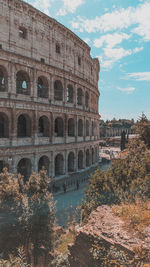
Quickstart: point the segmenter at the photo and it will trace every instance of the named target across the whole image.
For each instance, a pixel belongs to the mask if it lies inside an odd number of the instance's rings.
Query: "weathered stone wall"
[[[90,55],[90,49],[88,45],[61,24],[20,0],[0,0],[0,99],[0,167],[0,171],[5,165],[16,174],[21,159],[26,159],[20,168],[30,168],[28,172],[39,170],[42,164],[47,168],[48,174],[52,177],[57,176],[61,177],[90,167],[98,162],[99,128],[98,99],[99,98],[98,83],[99,64],[97,59],[92,59]],[[82,133],[79,135],[79,120],[81,120],[83,125]],[[82,166],[79,166],[80,159],[79,154],[80,150],[83,154],[82,161]],[[73,119],[72,126],[69,126],[69,119]],[[61,170],[56,175],[57,169]],[[57,122],[57,118],[62,121]],[[73,152],[72,156],[69,152]],[[58,160],[55,159],[59,155]],[[69,168],[71,162],[72,166]]]
[[[113,266],[136,267],[149,266],[150,262],[150,233],[149,226],[145,226],[144,236],[135,229],[131,229],[126,222],[122,220],[119,216],[115,215],[113,211],[113,206],[111,207],[105,205],[97,208],[97,210],[92,212],[87,222],[84,226],[77,229],[77,236],[74,243],[69,245],[69,249],[70,253],[69,258],[69,262],[71,267],[75,267],[77,266],[81,267],[88,266],[86,267]]]

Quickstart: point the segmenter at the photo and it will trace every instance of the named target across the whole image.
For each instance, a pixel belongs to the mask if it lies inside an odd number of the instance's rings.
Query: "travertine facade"
[[[0,171],[6,165],[13,173],[20,172],[27,178],[31,171],[38,171],[43,165],[47,168],[49,176],[58,179],[69,173],[76,172],[88,168],[98,161],[99,129],[98,100],[99,97],[98,86],[99,64],[97,59],[92,59],[90,55],[90,48],[72,32],[56,21],[20,0],[0,0]]]

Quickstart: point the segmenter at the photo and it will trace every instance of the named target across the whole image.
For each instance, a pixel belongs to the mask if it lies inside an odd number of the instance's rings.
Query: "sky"
[[[136,121],[141,115],[143,111],[150,120],[150,0],[65,0],[24,0],[64,25],[75,33],[91,47],[91,56],[99,58],[100,64],[100,71],[98,87],[100,92],[99,107],[100,119],[125,118],[129,119],[134,118]]]

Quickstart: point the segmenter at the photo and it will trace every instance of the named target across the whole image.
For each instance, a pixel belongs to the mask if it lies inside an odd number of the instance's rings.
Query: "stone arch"
[[[95,147],[95,161],[97,162],[99,158],[98,147]]]
[[[95,162],[95,155],[94,148],[92,148],[92,164],[96,163]]]
[[[18,175],[20,173],[23,177],[24,175],[24,182],[26,182],[30,176],[32,171],[32,167],[31,160],[27,158],[22,158],[19,162],[17,166],[17,171]]]
[[[59,54],[60,54],[60,49],[61,51],[60,46],[60,45],[57,41],[55,48],[55,52]]]
[[[83,165],[83,152],[81,149],[78,153],[78,169],[83,169],[84,168]]]
[[[0,92],[4,92],[8,91],[8,75],[6,69],[2,66],[0,66]]]
[[[55,136],[58,137],[63,137],[64,135],[64,123],[62,118],[61,117],[57,117],[55,120]]]
[[[60,80],[56,80],[54,83],[54,100],[61,101],[63,100],[63,89],[62,82]]]
[[[89,94],[86,90],[85,97],[85,105],[87,109],[89,106]]]
[[[50,164],[49,159],[48,157],[44,155],[45,156],[43,156],[39,159],[38,166],[38,172],[43,168],[47,171],[47,175],[49,175],[49,162]]]
[[[91,128],[92,132],[92,136],[94,136],[94,122],[92,120],[92,130]]]
[[[64,174],[64,159],[63,155],[59,153],[59,154],[56,155],[55,160],[55,176],[59,176]]]
[[[70,152],[68,156],[68,172],[73,172],[74,170],[74,166],[75,160],[74,153],[72,152]]]
[[[83,136],[83,121],[84,120],[80,119],[78,121],[78,136]]]
[[[72,118],[71,117],[68,121],[68,136],[73,137],[74,135],[74,119]]]
[[[39,118],[38,131],[38,136],[41,137],[49,137],[49,120],[46,116],[42,116]]]
[[[16,90],[17,94],[31,95],[30,94],[30,79],[28,74],[26,73],[28,72],[22,71],[18,71],[16,75]]]
[[[9,121],[7,115],[4,113],[0,113],[0,138],[8,138],[9,136]]]
[[[38,97],[44,98],[48,98],[48,81],[46,77],[42,76],[38,77],[37,85],[37,89],[38,91],[37,93]]]
[[[77,103],[78,105],[82,105],[83,103],[83,93],[81,88],[78,88],[77,91]]]
[[[31,120],[29,116],[30,115],[25,114],[21,114],[18,118],[17,123],[17,136],[20,137],[31,137]]]
[[[90,121],[86,120],[86,136],[89,136],[89,122]]]
[[[90,166],[90,152],[88,148],[86,151],[86,165],[87,167]]]
[[[73,103],[73,89],[72,85],[68,85],[67,88],[67,102],[69,103]]]

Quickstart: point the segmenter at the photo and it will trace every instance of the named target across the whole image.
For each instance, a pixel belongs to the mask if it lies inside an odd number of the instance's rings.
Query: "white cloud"
[[[39,0],[35,0],[32,5],[36,8],[43,11],[45,14],[50,15],[49,8],[50,10],[51,2],[53,2],[56,0],[41,0],[43,1]]]
[[[102,45],[106,44],[106,46],[111,48],[118,44],[119,44],[124,40],[128,40],[131,36],[131,35],[124,33],[115,33],[111,34],[107,34],[102,36],[98,39],[95,39],[94,42],[94,46],[98,48],[104,46]]]
[[[120,87],[117,87],[118,90],[124,92],[128,94],[132,93],[135,89],[134,87],[128,87],[124,88]]]
[[[140,3],[137,7],[133,7],[123,8],[116,10],[110,13],[106,13],[100,17],[97,17],[91,20],[79,17],[73,22],[72,23],[72,27],[75,29],[79,29],[79,31],[85,31],[89,33],[94,32],[99,32],[97,31],[104,32],[126,29],[132,26],[131,32],[135,33],[140,36],[142,36],[145,41],[149,41],[150,39],[150,3],[149,1],[145,1],[144,3]]]
[[[150,72],[137,72],[133,73],[128,73],[128,78],[132,78],[136,80],[137,81],[150,81]]]
[[[107,48],[103,48],[104,53],[103,56],[96,56],[99,58],[101,66],[106,70],[107,70],[111,69],[114,63],[121,60],[124,57],[129,56],[136,53],[141,52],[139,51],[143,50],[143,47],[137,47],[133,49],[125,50],[124,48],[120,47],[121,48],[117,48],[105,47]]]
[[[119,60],[124,57],[132,54],[132,50],[131,49],[127,50],[126,50],[123,48],[104,48],[104,54],[107,58],[111,58],[114,62]]]
[[[63,4],[63,7],[59,9],[58,13],[56,14],[62,16],[63,16],[67,14],[68,12],[73,13],[75,12],[78,7],[84,3],[84,0],[74,0],[76,1],[72,0],[62,0]]]

